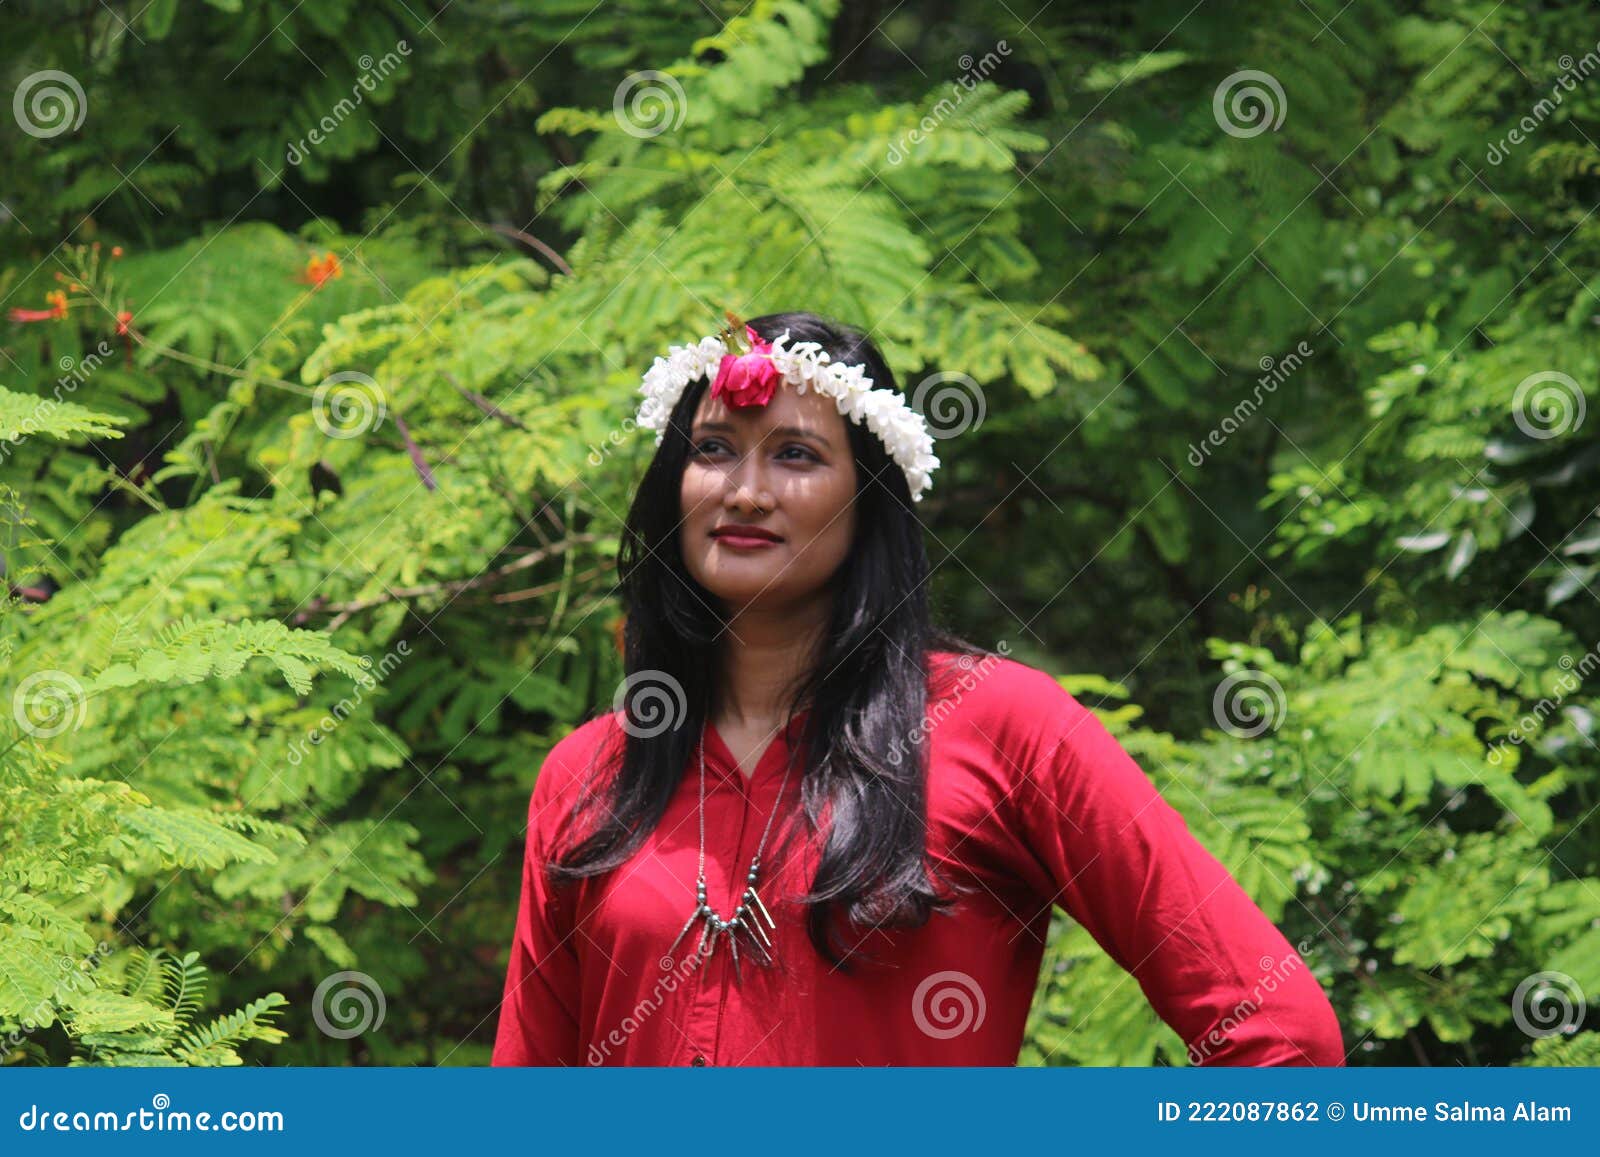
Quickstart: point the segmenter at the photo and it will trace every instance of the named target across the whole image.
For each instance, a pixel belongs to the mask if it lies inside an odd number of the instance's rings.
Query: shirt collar
[[[747,785],[752,788],[769,778],[782,776],[793,745],[800,741],[811,710],[807,708],[796,712],[786,728],[780,728],[768,739],[757,764],[748,780],[739,769],[735,758],[720,734],[708,718],[705,727],[705,756],[708,786],[720,783],[742,788]],[[795,753],[795,767],[799,767],[803,754]]]

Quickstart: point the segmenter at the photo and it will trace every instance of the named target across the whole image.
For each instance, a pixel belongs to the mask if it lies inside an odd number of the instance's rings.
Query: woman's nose
[[[758,456],[752,454],[745,456],[728,471],[725,493],[725,505],[758,509],[763,503],[763,496],[767,493],[764,474]]]
[[[755,510],[762,507],[763,503],[759,496],[761,492],[751,485],[743,484],[738,484],[733,486],[726,492],[725,505],[735,508]]]

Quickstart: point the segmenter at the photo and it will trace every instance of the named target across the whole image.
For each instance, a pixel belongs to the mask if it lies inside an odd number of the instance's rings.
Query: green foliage
[[[271,1023],[285,998],[274,992],[230,1013],[199,1024],[196,1017],[207,982],[205,970],[193,951],[180,958],[133,949],[119,962],[103,967],[117,974],[76,1017],[72,1029],[86,1051],[85,1063],[119,1066],[219,1066],[243,1064],[237,1047],[252,1041],[278,1043],[286,1035]]]
[[[47,434],[58,439],[66,439],[75,435],[106,437],[120,437],[118,419],[69,402],[57,402],[0,389],[0,438],[13,446],[25,437]]]

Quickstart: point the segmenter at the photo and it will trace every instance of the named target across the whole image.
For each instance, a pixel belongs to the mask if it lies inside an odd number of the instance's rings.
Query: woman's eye
[[[776,456],[781,460],[820,462],[820,457],[803,445],[791,443],[779,450]],[[727,447],[721,439],[709,438],[696,443],[693,448],[694,456],[705,457],[714,453],[727,451]]]

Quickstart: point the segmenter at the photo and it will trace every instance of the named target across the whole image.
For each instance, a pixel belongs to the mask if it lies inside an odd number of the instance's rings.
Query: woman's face
[[[765,406],[732,407],[705,391],[690,429],[692,448],[682,476],[680,541],[685,567],[696,580],[735,611],[755,603],[776,607],[809,599],[825,586],[848,554],[855,533],[856,470],[844,419],[831,398],[811,391],[801,395],[782,383]],[[733,524],[757,528],[774,537],[770,540],[742,538],[724,531]]]

